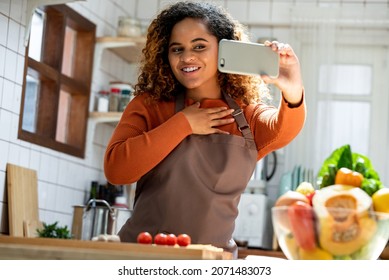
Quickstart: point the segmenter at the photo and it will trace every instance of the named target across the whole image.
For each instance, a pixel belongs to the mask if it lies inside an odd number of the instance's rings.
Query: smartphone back
[[[246,75],[263,75],[265,74],[273,78],[278,76],[279,68],[279,55],[270,48],[262,44],[223,39],[219,42],[218,65],[218,69],[220,72]]]

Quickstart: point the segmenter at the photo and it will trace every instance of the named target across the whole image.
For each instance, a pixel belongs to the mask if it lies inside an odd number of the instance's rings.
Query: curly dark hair
[[[168,59],[168,46],[171,33],[175,24],[186,18],[200,19],[207,26],[210,33],[216,37],[218,41],[225,39],[248,41],[248,36],[244,27],[238,21],[234,20],[228,12],[221,7],[207,3],[199,3],[187,1],[182,1],[171,5],[162,11],[151,23],[149,27],[146,44],[142,52],[142,56],[138,81],[135,87],[135,95],[147,93],[153,101],[172,101],[178,94],[182,94],[185,90],[175,77],[171,69]],[[218,72],[218,79],[222,90],[230,94],[233,98],[240,99],[247,104],[261,99],[261,88],[264,84],[260,77],[233,74],[229,74]]]

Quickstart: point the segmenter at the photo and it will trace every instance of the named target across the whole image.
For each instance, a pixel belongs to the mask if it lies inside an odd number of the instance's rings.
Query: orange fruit
[[[389,188],[384,187],[375,192],[372,196],[373,206],[375,211],[378,212],[382,212],[389,213]]]

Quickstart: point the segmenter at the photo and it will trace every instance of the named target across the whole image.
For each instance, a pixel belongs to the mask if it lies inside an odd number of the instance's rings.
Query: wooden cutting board
[[[37,186],[37,172],[34,170],[11,164],[7,163],[7,187],[8,197],[9,231],[10,236],[17,236],[21,237],[25,236],[25,231],[24,226],[26,223],[35,223],[39,221],[38,199]]]
[[[187,247],[175,247],[163,245],[140,244],[130,243],[89,241],[45,238],[25,238],[5,236],[0,236],[0,260],[5,259],[9,260],[14,259],[62,260],[116,260],[120,259],[141,260],[199,260],[203,259],[210,260],[231,260],[233,255],[218,248],[211,248],[207,245],[191,245]]]

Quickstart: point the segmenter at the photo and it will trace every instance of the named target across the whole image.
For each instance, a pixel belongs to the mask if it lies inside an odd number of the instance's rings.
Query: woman
[[[204,3],[179,2],[162,11],[152,22],[148,30],[147,41],[143,52],[144,56],[134,98],[127,107],[107,147],[104,165],[106,177],[112,184],[129,184],[137,181],[136,195],[133,214],[118,234],[123,242],[135,242],[138,234],[144,230],[154,235],[160,232],[179,234],[185,233],[190,235],[193,243],[210,244],[236,253],[236,245],[232,238],[239,199],[251,176],[257,161],[267,154],[288,144],[301,131],[305,118],[305,107],[299,62],[291,47],[274,42],[265,43],[280,55],[279,77],[275,79],[265,76],[261,78],[220,73],[217,69],[218,43],[221,39],[245,40],[243,27],[220,8]],[[283,98],[278,109],[261,102],[259,89],[263,86],[263,82],[275,84],[282,92]]]

